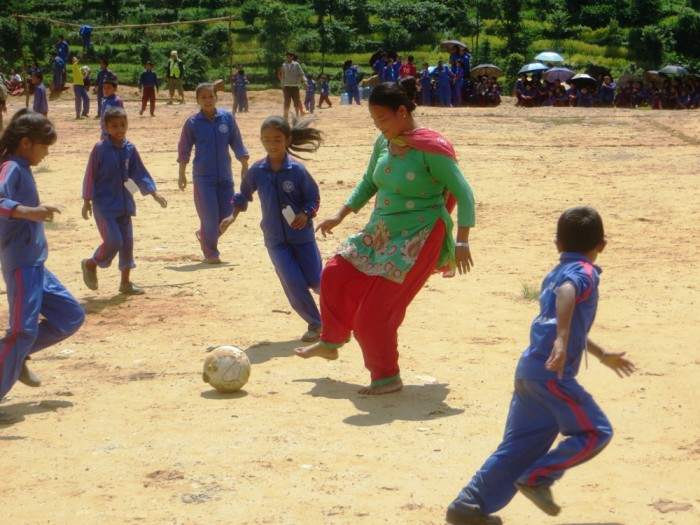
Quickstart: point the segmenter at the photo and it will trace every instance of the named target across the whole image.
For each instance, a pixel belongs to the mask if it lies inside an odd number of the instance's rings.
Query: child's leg
[[[87,116],[89,112],[90,108],[90,99],[87,88],[83,87],[82,89],[83,107],[83,115]]]
[[[562,477],[566,470],[590,460],[605,448],[612,437],[612,429],[608,419],[589,394],[573,379],[563,381],[551,380],[540,383],[539,394],[546,404],[547,408],[556,419],[561,434],[568,437],[559,443],[557,447],[546,454],[519,476],[518,482],[532,486],[541,484],[550,485]]]
[[[0,341],[0,400],[4,397],[11,389],[18,379],[23,365],[37,338],[39,330],[39,318],[43,288],[44,270],[43,265],[33,267],[20,267],[10,271],[3,271],[9,308],[9,322],[10,326],[5,335]]]
[[[502,443],[475,474],[467,486],[463,488],[455,500],[449,505],[448,510],[460,516],[487,515],[496,512],[506,506],[518,492],[514,483],[523,472],[548,451],[558,434],[557,422],[530,387],[531,381],[516,380]]]
[[[150,116],[154,116],[155,112],[156,98],[156,90],[155,86],[149,88]]]
[[[100,117],[102,113],[102,106],[103,96],[102,92],[98,89],[97,94],[97,117]]]
[[[321,316],[309,288],[318,288],[322,266],[321,259],[316,243],[312,242],[302,245],[282,245],[272,248],[268,248],[268,253],[290,304],[294,311],[307,322],[309,330],[315,330],[321,327]]]
[[[119,252],[119,269],[122,273],[122,284],[129,282],[129,274],[127,270],[129,270],[135,267],[133,252],[133,231],[132,218],[128,214],[114,219],[119,229],[120,235],[122,242]],[[126,281],[124,281],[124,274],[126,270]]]
[[[103,242],[95,251],[92,258],[92,262],[101,268],[106,268],[110,266],[114,258],[119,252],[123,244],[121,229],[115,217],[104,217],[98,211],[93,210],[95,220],[99,232]]]
[[[361,99],[358,85],[355,85],[354,90],[355,99],[358,106],[359,105],[361,104]]]
[[[200,242],[205,259],[212,260],[218,259],[220,255],[218,250],[219,226],[220,222],[232,213],[233,182],[229,181],[217,183],[216,181],[204,181],[197,179],[194,184],[196,210],[200,218]]]
[[[446,229],[443,220],[438,220],[427,238],[413,267],[406,275],[404,282],[400,284],[381,277],[374,277],[371,285],[359,304],[352,327],[355,338],[362,348],[365,366],[371,373],[372,388],[383,385],[398,378],[399,373],[398,330],[404,319],[406,311],[412,300],[433,273],[437,263]]]
[[[55,344],[67,338],[76,332],[84,322],[85,316],[84,309],[59,280],[48,270],[44,268],[44,277],[43,292],[40,312],[44,319],[39,322],[38,336],[31,350],[32,354]]]
[[[81,114],[81,108],[82,98],[80,92],[80,90],[81,86],[75,85],[73,86],[74,96],[74,104],[75,108],[76,118],[80,118]]]

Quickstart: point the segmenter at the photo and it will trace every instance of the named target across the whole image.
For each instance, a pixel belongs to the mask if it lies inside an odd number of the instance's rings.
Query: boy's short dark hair
[[[36,71],[32,73],[32,76],[34,76],[40,80],[43,80],[43,73],[40,71]]]
[[[590,207],[583,206],[568,209],[563,212],[558,221],[556,238],[565,252],[585,253],[595,248],[605,238],[602,219],[596,210]]]
[[[106,125],[112,120],[118,118],[122,118],[127,119],[127,114],[125,109],[117,106],[110,106],[105,109],[104,114],[104,124]]]

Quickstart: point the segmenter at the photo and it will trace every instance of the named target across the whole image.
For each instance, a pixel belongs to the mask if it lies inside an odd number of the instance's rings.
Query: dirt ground
[[[5,480],[0,503],[3,524],[251,524],[318,525],[442,524],[445,508],[500,441],[510,398],[515,365],[528,340],[529,325],[538,307],[522,290],[537,286],[558,258],[552,241],[557,217],[567,206],[594,205],[604,218],[609,244],[598,262],[603,268],[600,308],[591,337],[610,351],[627,351],[639,372],[623,380],[591,358],[578,377],[607,412],[617,434],[607,449],[596,459],[569,472],[553,489],[563,513],[550,519],[519,494],[499,515],[511,525],[687,525],[700,523],[700,411],[697,406],[699,317],[700,112],[559,108],[520,109],[508,99],[498,108],[416,109],[417,120],[452,139],[477,201],[477,225],[470,238],[476,266],[469,275],[447,280],[435,275],[412,304],[400,333],[403,392],[370,398],[355,392],[370,381],[355,341],[343,348],[338,362],[292,356],[306,325],[289,308],[261,240],[259,207],[255,202],[221,240],[222,266],[203,266],[194,235],[197,222],[190,185],[184,193],[177,188],[176,146],[184,118],[197,109],[190,92],[185,105],[166,106],[162,91],[154,118],[139,117],[136,90],[120,86],[130,117],[129,139],[135,143],[169,205],[163,210],[151,198],[137,198],[135,282],[146,287],[146,296],[119,296],[117,267],[99,271],[100,291],[92,292],[81,282],[80,263],[100,242],[94,222],[81,219],[81,186],[88,154],[99,137],[98,120],[74,120],[71,91],[49,105],[60,138],[35,174],[43,202],[61,207],[62,213],[47,230],[51,252],[47,265],[84,305],[88,317],[81,331],[64,343],[35,355],[32,368],[44,381],[39,389],[17,384],[0,406],[23,420],[0,428],[0,469]],[[337,210],[363,174],[376,133],[365,106],[340,106],[337,96],[333,108],[315,112],[327,143],[306,163],[322,190],[321,219]],[[246,350],[253,365],[250,381],[239,394],[220,395],[200,379],[207,348],[230,343]],[[252,160],[264,156],[258,135],[262,118],[281,111],[281,91],[251,93],[251,112],[236,116]],[[329,257],[343,238],[364,224],[371,210],[347,218],[332,237],[317,239],[324,257]],[[220,106],[231,109],[230,93],[220,96]],[[8,117],[25,102],[11,99]],[[0,297],[0,316],[6,323],[7,303]]]

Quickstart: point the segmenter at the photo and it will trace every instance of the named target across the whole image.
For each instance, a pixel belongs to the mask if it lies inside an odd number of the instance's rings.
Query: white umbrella
[[[550,51],[546,51],[541,53],[534,57],[536,61],[537,60],[545,62],[563,62],[566,60],[562,56],[555,52]]]

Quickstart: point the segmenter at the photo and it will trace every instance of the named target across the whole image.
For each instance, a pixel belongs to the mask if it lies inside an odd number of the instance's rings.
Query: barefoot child
[[[239,129],[231,112],[216,107],[217,97],[213,83],[200,83],[196,89],[196,99],[201,109],[185,121],[178,146],[179,179],[178,186],[183,192],[187,185],[186,170],[193,146],[195,150],[192,176],[193,180],[195,205],[200,221],[200,227],[195,234],[204,255],[204,264],[221,264],[218,240],[221,233],[219,227],[221,221],[232,214],[234,186],[229,149],[233,150],[236,157],[241,164],[241,178],[248,169],[248,152],[243,143]]]
[[[550,486],[562,477],[565,471],[594,457],[607,445],[612,436],[612,428],[604,413],[576,380],[582,356],[586,350],[622,377],[633,373],[634,365],[620,353],[607,352],[587,338],[597,310],[600,269],[593,264],[606,245],[602,220],[594,208],[578,207],[566,211],[559,217],[555,242],[560,255],[560,262],[544,279],[540,296],[540,312],[531,325],[530,344],[521,357],[515,373],[515,387],[502,443],[448,507],[446,521],[452,525],[501,524],[500,518],[490,515],[507,505],[518,490],[548,515],[556,516],[561,508],[552,499]],[[550,450],[559,433],[566,438]]]
[[[322,266],[321,256],[315,240],[312,220],[318,209],[320,198],[318,186],[304,166],[290,155],[292,151],[316,151],[321,143],[321,132],[309,126],[310,120],[300,121],[291,128],[284,118],[274,116],[266,119],[261,126],[261,140],[268,156],[253,164],[242,180],[240,192],[234,196],[234,214],[221,222],[221,230],[225,231],[239,213],[246,210],[257,190],[260,199],[263,215],[261,226],[269,255],[291,306],[308,324],[308,329],[301,339],[306,342],[318,341],[321,329],[320,313],[309,289],[318,293]]]
[[[41,381],[27,369],[26,361],[31,354],[62,341],[77,331],[84,321],[84,310],[52,273],[43,266],[49,254],[43,223],[52,221],[55,213],[60,213],[58,208],[41,204],[31,167],[39,164],[48,154],[48,147],[56,142],[56,131],[52,123],[44,116],[31,110],[23,109],[16,113],[0,138],[0,260],[9,306],[9,328],[0,342],[0,400],[9,392],[17,380],[29,386],[39,386]],[[19,419],[6,411],[0,411],[0,425],[14,422]]]
[[[145,289],[130,282],[130,270],[135,267],[133,255],[133,233],[131,217],[135,215],[135,204],[132,193],[138,190],[144,195],[151,195],[164,209],[167,205],[167,201],[157,193],[155,183],[143,164],[135,146],[125,138],[128,125],[126,112],[123,108],[107,107],[103,114],[108,139],[97,143],[93,148],[87,166],[83,184],[83,200],[82,216],[86,221],[92,213],[103,241],[90,259],[84,259],[81,264],[83,278],[86,286],[92,290],[98,290],[97,267],[106,268],[110,266],[115,256],[119,253],[119,269],[121,273],[120,293],[131,295],[143,294]]]

